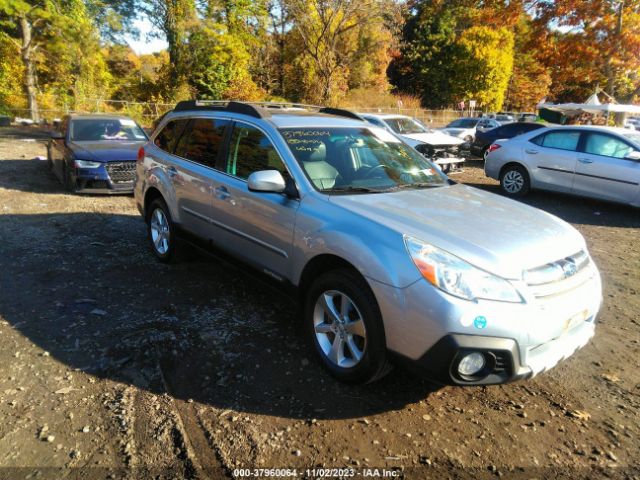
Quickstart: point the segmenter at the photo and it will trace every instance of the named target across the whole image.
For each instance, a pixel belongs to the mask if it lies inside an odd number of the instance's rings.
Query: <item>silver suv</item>
[[[595,320],[601,301],[601,280],[580,233],[560,219],[520,203],[450,181],[430,162],[391,133],[361,120],[357,115],[345,110],[266,104],[182,102],[161,120],[150,142],[138,154],[135,200],[147,224],[152,251],[163,263],[174,259],[181,245],[179,237],[194,239],[238,258],[299,293],[302,307],[301,320],[322,365],[340,381],[369,382],[388,372],[390,363],[402,363],[441,383],[463,385],[494,384],[530,377],[550,368],[586,344],[594,334]]]

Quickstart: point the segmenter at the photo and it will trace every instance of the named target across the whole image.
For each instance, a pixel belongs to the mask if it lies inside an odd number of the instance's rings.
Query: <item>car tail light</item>
[[[144,147],[140,147],[138,151],[137,158],[137,162],[140,163],[143,161],[145,154]]]
[[[502,145],[496,144],[494,143],[489,146],[488,151],[489,153],[497,150],[502,147],[500,146]]]

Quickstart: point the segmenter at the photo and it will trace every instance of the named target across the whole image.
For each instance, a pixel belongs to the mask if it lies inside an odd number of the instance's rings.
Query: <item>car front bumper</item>
[[[464,385],[484,385],[505,383],[534,376],[550,369],[587,344],[594,334],[596,321],[602,298],[602,288],[599,274],[593,265],[591,277],[575,289],[545,298],[535,298],[527,295],[523,304],[488,301],[471,302],[451,296],[434,287],[425,280],[420,280],[402,290],[371,282],[382,312],[388,349],[395,360],[427,378],[443,384]],[[464,355],[473,352],[482,353],[490,369],[475,377],[463,377],[457,371],[458,364]]]
[[[75,168],[76,193],[103,194],[129,194],[133,193],[135,173],[135,161],[129,162],[115,162],[112,164],[105,163],[96,168]]]

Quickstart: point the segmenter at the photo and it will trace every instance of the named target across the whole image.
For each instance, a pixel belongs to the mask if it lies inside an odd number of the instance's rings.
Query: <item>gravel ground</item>
[[[583,233],[604,278],[604,302],[595,339],[572,358],[533,380],[502,386],[470,388],[438,387],[397,369],[379,383],[362,387],[338,385],[320,369],[304,344],[292,302],[271,287],[219,261],[201,257],[170,266],[157,263],[147,248],[143,224],[132,198],[66,195],[43,161],[33,158],[45,154],[44,142],[29,130],[0,130],[0,458],[0,479],[29,478],[189,478],[198,479],[231,477],[235,468],[296,468],[300,477],[322,476],[306,469],[326,467],[353,468],[357,477],[367,473],[367,468],[386,468],[398,478],[640,478],[640,376],[639,372],[640,308],[640,215],[637,209],[547,193],[533,193],[525,201],[569,221]],[[484,177],[481,162],[471,161],[454,179],[497,193],[497,183]]]

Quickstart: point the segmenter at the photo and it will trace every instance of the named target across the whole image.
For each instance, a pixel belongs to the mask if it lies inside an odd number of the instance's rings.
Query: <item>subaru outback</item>
[[[299,293],[304,328],[321,364],[339,380],[356,383],[369,382],[384,375],[393,363],[409,366],[438,383],[462,385],[496,384],[532,377],[573,354],[593,337],[602,295],[600,276],[581,235],[567,223],[545,212],[487,192],[450,181],[436,166],[395,136],[346,110],[289,105],[183,101],[161,120],[150,140],[138,154],[135,188],[136,205],[146,221],[151,249],[160,262],[173,261],[187,237],[242,261]]]

